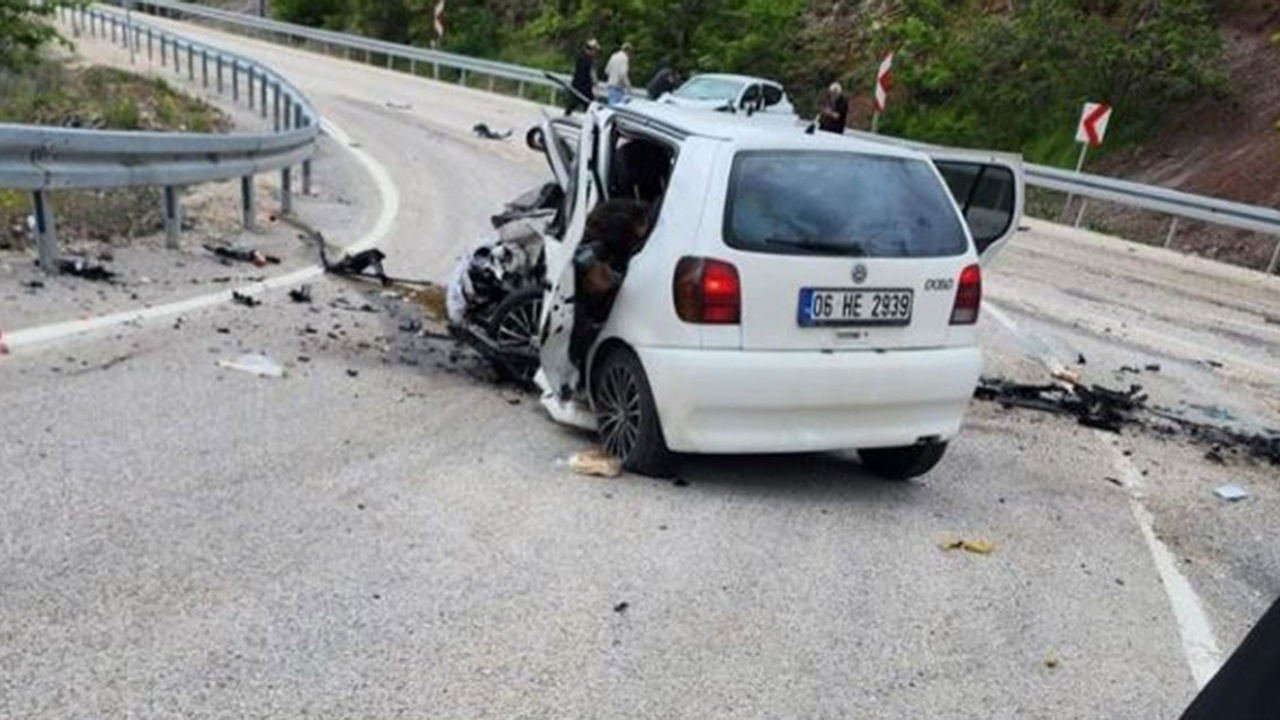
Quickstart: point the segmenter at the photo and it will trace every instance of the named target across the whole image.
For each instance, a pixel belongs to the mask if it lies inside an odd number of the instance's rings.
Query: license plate
[[[913,304],[913,291],[909,289],[849,289],[803,288],[800,293],[798,313],[799,326],[806,327],[869,326],[905,326],[911,323]]]

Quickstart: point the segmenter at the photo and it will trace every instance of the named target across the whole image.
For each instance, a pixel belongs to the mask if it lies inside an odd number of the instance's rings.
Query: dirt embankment
[[[1185,106],[1175,117],[1169,117],[1162,131],[1145,145],[1091,162],[1091,171],[1239,202],[1280,208],[1280,41],[1280,5],[1271,0],[1254,0],[1237,4],[1237,9],[1223,18],[1224,68],[1230,80],[1231,94],[1224,99],[1206,98]],[[1276,238],[1199,223],[1181,222],[1173,246],[1201,255],[1256,268],[1265,268],[1274,250]],[[1154,242],[1163,242],[1169,219],[1109,208],[1089,215],[1088,223],[1100,229]],[[1118,108],[1114,122],[1123,122],[1123,108]]]

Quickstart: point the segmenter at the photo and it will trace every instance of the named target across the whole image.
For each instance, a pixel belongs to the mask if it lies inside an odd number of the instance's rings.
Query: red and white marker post
[[[1083,108],[1076,135],[1076,141],[1082,145],[1076,168],[1076,173],[1081,173],[1090,147],[1098,147],[1102,144],[1111,118],[1113,109],[1109,104],[1086,102]],[[1083,202],[1074,225],[1080,226],[1086,206]],[[1064,213],[1068,212],[1074,197],[1069,193]]]
[[[438,46],[439,42],[443,39],[445,28],[444,22],[445,18],[445,0],[438,0],[433,12],[433,21],[436,37],[433,41],[433,46]]]
[[[874,93],[875,99],[875,110],[872,120],[871,133],[878,133],[878,118],[886,111],[887,95],[892,86],[892,66],[895,53],[891,50],[882,60],[878,69]]]

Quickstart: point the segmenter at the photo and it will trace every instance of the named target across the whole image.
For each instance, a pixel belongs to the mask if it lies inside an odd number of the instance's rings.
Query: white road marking
[[[231,301],[233,292],[253,296],[272,290],[291,286],[321,276],[325,270],[315,264],[281,276],[223,291],[147,308],[126,310],[99,316],[14,331],[4,335],[4,344],[10,353],[19,353],[86,333],[183,314]],[[357,252],[374,247],[385,240],[394,225],[400,206],[399,192],[385,167],[361,148],[352,146],[352,139],[343,129],[327,120],[321,122],[324,131],[351,153],[369,173],[381,198],[381,210],[373,228],[346,248],[346,252]]]
[[[1169,601],[1177,625],[1184,654],[1197,687],[1203,688],[1222,665],[1222,655],[1220,647],[1202,603],[1188,579],[1179,570],[1175,556],[1155,533],[1153,516],[1144,505],[1144,484],[1141,474],[1131,461],[1110,442],[1112,436],[1100,431],[1094,431],[1099,440],[1113,455],[1113,466],[1127,490],[1131,512],[1139,527]],[[984,311],[1022,342],[1047,348],[1047,343],[1022,330],[1014,319],[988,301],[984,305]],[[1058,358],[1046,353],[1037,357],[1052,373],[1066,367]]]
[[[1194,680],[1199,688],[1204,688],[1223,663],[1222,652],[1202,603],[1188,579],[1180,572],[1176,558],[1165,543],[1155,534],[1153,517],[1143,504],[1144,484],[1141,474],[1131,461],[1109,440],[1113,437],[1101,431],[1094,431],[1099,440],[1109,448],[1113,456],[1113,466],[1128,492],[1130,508],[1151,554],[1176,620],[1184,653]]]

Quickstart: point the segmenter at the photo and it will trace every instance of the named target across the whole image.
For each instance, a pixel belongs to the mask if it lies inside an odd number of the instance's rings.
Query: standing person
[[[566,109],[566,116],[577,110],[585,110],[589,102],[594,98],[595,86],[598,78],[596,64],[600,43],[594,38],[588,39],[577,56],[571,87],[583,97],[571,94]]]
[[[664,95],[673,91],[680,85],[680,74],[673,68],[665,64],[657,71],[647,87],[648,93],[651,99],[656,100]]]
[[[630,55],[633,48],[629,42],[624,42],[619,50],[611,56],[606,66],[606,72],[610,106],[621,104],[631,86],[629,77]]]
[[[832,133],[843,134],[846,130],[848,111],[848,100],[845,96],[841,84],[837,82],[832,82],[823,98],[819,121],[819,129]]]

